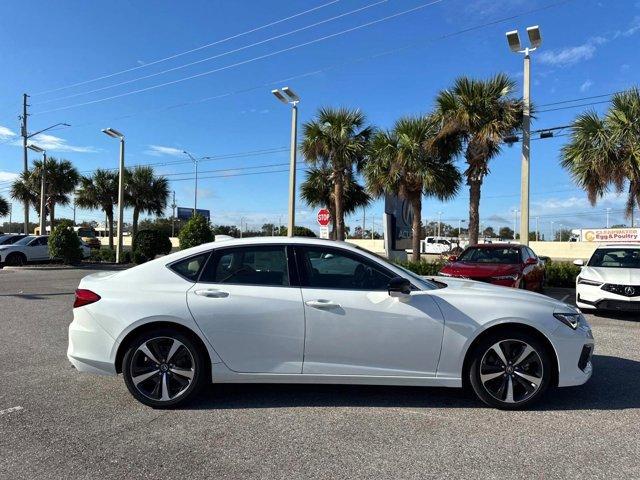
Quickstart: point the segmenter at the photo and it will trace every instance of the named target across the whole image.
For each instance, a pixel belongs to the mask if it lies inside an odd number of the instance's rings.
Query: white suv
[[[576,305],[581,309],[592,309],[640,312],[640,244],[611,244],[599,246],[586,264],[583,260],[575,260],[574,264],[581,266],[581,271],[576,280]]]
[[[0,269],[4,266],[20,266],[30,262],[47,261],[51,259],[49,253],[47,234],[40,236],[27,236],[10,245],[0,245]],[[90,257],[90,248],[84,242],[80,242],[84,258]]]

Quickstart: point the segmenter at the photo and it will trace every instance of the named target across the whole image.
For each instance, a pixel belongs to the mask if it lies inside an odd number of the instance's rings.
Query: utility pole
[[[438,233],[437,237],[441,237],[441,218],[442,212],[438,212],[438,230],[437,228]]]
[[[551,226],[551,240],[549,241],[555,241],[554,223],[554,221],[552,221],[550,222]]]
[[[12,203],[10,203],[9,206],[9,232],[7,233],[11,233],[12,229]]]
[[[513,240],[516,240],[517,222],[517,218],[518,210],[516,209],[513,210],[514,214],[514,221],[513,236]],[[522,234],[521,236],[521,244],[522,242]],[[528,235],[527,236],[528,238]]]
[[[540,217],[536,216],[536,236],[535,234],[536,241],[539,241],[539,218]]]
[[[21,129],[21,133],[23,144],[23,171],[26,175],[28,172],[28,157],[27,148],[28,132],[27,128],[28,120],[28,108],[29,106],[27,102],[29,97],[25,92],[23,95],[23,108]],[[29,222],[29,205],[28,201],[24,201],[24,234],[28,234]]]
[[[172,203],[171,208],[172,206],[172,237],[175,237],[175,210],[176,206],[175,199],[175,191],[173,191]]]
[[[609,221],[609,217],[611,209],[612,208],[607,208],[606,211],[606,228],[608,229],[610,225]]]
[[[372,222],[371,235],[371,239],[374,240],[375,224],[375,216],[373,213],[371,221]]]
[[[362,227],[362,231],[361,238],[365,239],[364,238],[365,227],[366,221],[366,214],[365,207],[363,207],[363,216]]]

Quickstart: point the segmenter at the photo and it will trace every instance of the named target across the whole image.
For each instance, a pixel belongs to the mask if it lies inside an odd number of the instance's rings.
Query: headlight
[[[518,277],[518,274],[516,273],[513,274],[496,276],[491,277],[492,280],[511,280],[515,281]]]
[[[580,277],[578,277],[578,284],[581,284],[593,286],[601,286],[602,284],[602,282],[594,281],[596,280],[591,280]]]
[[[560,321],[574,330],[576,330],[580,323],[580,321],[583,317],[581,313],[553,313],[554,317]]]

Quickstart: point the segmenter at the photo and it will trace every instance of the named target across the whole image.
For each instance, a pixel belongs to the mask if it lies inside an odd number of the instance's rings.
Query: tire
[[[472,359],[468,373],[470,383],[477,397],[486,404],[499,409],[512,410],[522,409],[539,400],[550,385],[553,372],[552,358],[545,345],[534,336],[522,331],[515,330],[511,333],[497,333],[482,340],[472,352]]]
[[[122,370],[125,383],[130,393],[141,403],[154,408],[173,408],[186,404],[197,395],[205,383],[208,370],[206,363],[206,355],[190,337],[172,329],[164,328],[144,333],[133,340],[127,348],[122,361]]]
[[[6,261],[6,265],[11,266],[22,266],[26,264],[26,258],[23,254],[19,253],[12,253],[7,256]]]

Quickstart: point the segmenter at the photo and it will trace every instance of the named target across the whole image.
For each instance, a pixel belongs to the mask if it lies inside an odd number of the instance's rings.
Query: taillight
[[[75,294],[75,300],[73,306],[75,308],[83,306],[97,302],[101,297],[97,294],[89,290],[83,289],[76,289]]]

